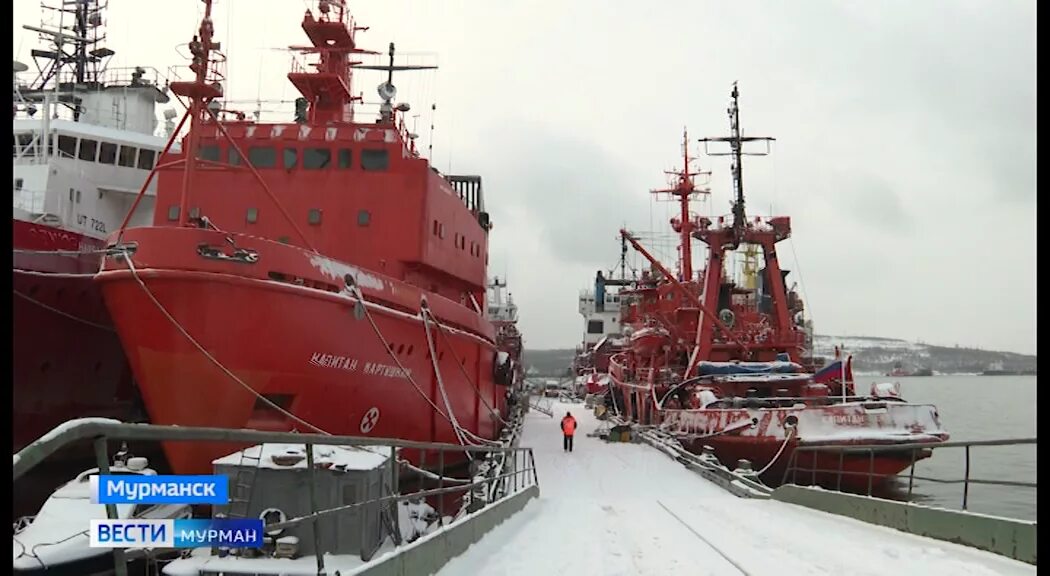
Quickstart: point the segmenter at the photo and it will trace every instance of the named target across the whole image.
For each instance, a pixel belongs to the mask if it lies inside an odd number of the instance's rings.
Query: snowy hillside
[[[832,358],[836,344],[854,355],[854,367],[856,372],[874,372],[882,374],[894,369],[898,362],[905,372],[927,369],[939,373],[979,373],[990,368],[1018,371],[1036,371],[1036,357],[1008,352],[989,351],[967,348],[938,346],[896,339],[871,337],[815,335],[814,340],[815,354]]]
[[[815,354],[827,358],[833,357],[835,345],[843,346],[846,351],[854,355],[854,372],[884,374],[892,370],[899,361],[902,370],[909,372],[926,369],[943,374],[978,374],[990,368],[1018,371],[1036,371],[1036,357],[1008,352],[987,351],[967,348],[938,346],[896,339],[873,337],[815,335]],[[524,357],[525,363],[539,375],[563,376],[571,364],[574,353],[572,349],[526,350]]]

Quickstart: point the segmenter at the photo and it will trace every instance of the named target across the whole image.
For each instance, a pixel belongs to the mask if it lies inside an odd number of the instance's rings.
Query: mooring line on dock
[[[739,571],[746,576],[752,575],[720,549],[698,532],[690,525],[683,520],[662,502],[657,500],[658,504],[681,524],[715,551]]]

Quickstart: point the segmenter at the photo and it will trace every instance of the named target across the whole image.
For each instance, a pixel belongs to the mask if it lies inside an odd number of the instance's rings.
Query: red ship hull
[[[936,409],[929,405],[871,401],[824,406],[800,404],[790,408],[670,410],[656,412],[663,427],[681,438],[684,446],[693,453],[702,454],[704,446],[710,446],[721,463],[733,470],[741,459],[747,459],[766,485],[777,486],[786,479],[797,484],[815,484],[832,489],[865,490],[868,486],[879,487],[911,465],[913,451],[908,449],[881,451],[874,454],[863,452],[846,453],[835,450],[806,450],[795,452],[798,447],[843,447],[862,445],[936,444],[948,440],[948,435],[941,427]],[[914,451],[916,461],[928,458],[930,451]],[[790,428],[785,424],[794,421]]]
[[[879,452],[872,460],[868,454],[852,454],[843,457],[841,461],[837,452],[801,452],[796,455],[797,441],[790,441],[782,454],[773,462],[782,445],[779,440],[733,437],[717,437],[685,443],[686,450],[701,455],[704,445],[710,446],[721,463],[731,469],[735,469],[740,458],[748,460],[756,471],[764,471],[759,478],[768,486],[778,486],[784,481],[801,485],[816,485],[828,488],[862,492],[868,489],[870,475],[872,489],[882,486],[890,479],[911,466],[911,451],[903,450],[898,454]],[[916,461],[928,458],[930,453],[916,454]],[[764,470],[772,460],[774,465]]]
[[[445,403],[430,359],[423,320],[418,313],[424,291],[399,281],[328,260],[298,248],[253,237],[233,235],[239,247],[257,249],[265,266],[201,258],[196,250],[201,241],[221,246],[228,235],[187,228],[143,228],[126,231],[124,241],[136,243],[135,274],[118,261],[110,259],[98,279],[135,374],[151,423],[169,425],[309,431],[307,427],[263,403],[261,394],[295,416],[328,433],[458,443],[454,427],[433,409],[431,402],[445,411]],[[505,389],[492,378],[495,352],[490,324],[460,305],[430,293],[428,305],[442,324],[441,332],[430,323],[443,384],[455,418],[467,431],[490,440],[498,435],[498,419],[488,407],[503,413]],[[212,460],[244,447],[236,444],[170,442],[164,446],[170,466],[176,474],[210,473]],[[356,299],[343,288],[342,272],[333,273],[331,268],[354,269],[373,321],[422,392],[400,373],[366,316],[355,313]],[[272,280],[275,269],[294,282]],[[219,365],[236,375],[251,391],[229,377]],[[161,311],[158,303],[171,314],[178,326]],[[186,334],[208,352],[210,359]]]
[[[14,407],[13,412],[14,452],[67,420],[90,416],[132,421],[136,419],[136,392],[131,372],[99,290],[90,277],[99,270],[101,241],[49,226],[13,219],[14,268],[13,277],[13,387]]]

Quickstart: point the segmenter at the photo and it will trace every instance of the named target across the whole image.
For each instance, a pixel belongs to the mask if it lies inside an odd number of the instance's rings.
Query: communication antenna
[[[699,139],[705,146],[705,153],[711,156],[732,156],[732,170],[734,191],[733,214],[733,228],[737,236],[742,232],[746,222],[744,206],[744,194],[742,162],[742,156],[760,156],[769,154],[769,145],[776,139],[769,137],[745,137],[741,135],[738,102],[739,92],[735,81],[731,93],[731,102],[727,111],[730,121],[731,136]],[[763,152],[743,152],[743,146],[744,142],[764,141],[767,149]],[[730,143],[730,151],[717,153],[708,151],[707,144],[715,142]]]
[[[425,70],[433,70],[438,66],[404,65],[394,65],[395,51],[395,44],[391,41],[388,51],[389,65],[353,65],[357,69],[384,71],[388,73],[386,80],[377,86],[377,93],[383,101],[380,108],[381,118],[385,121],[392,121],[394,110],[405,112],[409,111],[410,107],[407,103],[393,104],[398,92],[393,82],[393,72],[398,71]]]

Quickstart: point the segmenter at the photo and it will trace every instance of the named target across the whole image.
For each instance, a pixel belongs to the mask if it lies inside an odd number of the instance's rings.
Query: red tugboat
[[[508,380],[498,378],[495,330],[484,309],[489,225],[480,176],[443,176],[419,154],[402,118],[409,105],[397,102],[392,72],[423,67],[394,65],[394,46],[390,44],[390,65],[366,66],[352,58],[367,51],[358,47],[356,26],[343,0],[319,0],[301,22],[311,46],[292,48],[319,60],[308,67],[297,63],[287,77],[301,93],[294,122],[271,124],[222,117],[224,55],[215,39],[210,0],[206,0],[199,32],[190,43],[192,81],[171,83],[172,91],[189,100],[189,130],[179,152],[164,153],[158,165],[157,206],[153,226],[126,229],[110,237],[110,254],[97,278],[136,377],[151,421],[156,424],[309,431],[460,443],[482,443],[497,437]],[[214,459],[244,446],[169,442],[164,449],[175,474],[206,473]],[[363,69],[388,72],[378,91],[383,101],[378,119],[357,119],[352,74]]]
[[[621,235],[652,264],[653,272],[632,289],[622,292],[624,333],[630,338],[630,348],[612,358],[609,371],[614,385],[613,404],[626,419],[645,425],[656,425],[678,438],[686,448],[699,454],[708,445],[723,464],[734,468],[739,459],[747,459],[767,484],[779,484],[796,447],[851,444],[938,443],[947,439],[934,406],[905,403],[894,386],[874,385],[870,397],[855,394],[850,358],[838,359],[817,372],[809,353],[801,298],[784,284],[788,271],[780,269],[775,245],[790,236],[790,219],[782,216],[748,221],[745,215],[741,159],[743,143],[772,139],[740,136],[737,91],[734,84],[729,112],[732,136],[700,140],[729,143],[733,160],[734,203],[730,220],[720,216],[716,221],[689,212],[690,199],[708,191],[695,188],[687,150],[674,189],[655,191],[676,196],[682,211],[670,223],[680,237],[679,275],[672,274],[625,229]],[[764,269],[751,264],[757,282],[736,282],[725,263],[727,254],[743,248],[745,259],[758,251],[762,250]],[[910,451],[877,453],[874,460],[875,485],[910,466]],[[799,452],[796,467],[840,470],[838,453]],[[702,240],[709,248],[706,268],[694,277],[691,264],[691,238]],[[866,455],[844,457],[841,470],[867,473],[871,464]],[[868,486],[868,477],[858,474],[842,475],[842,487]],[[815,475],[818,483],[836,485],[838,473]]]
[[[107,66],[114,51],[104,45],[105,2],[81,1],[57,8],[41,5],[48,22],[26,28],[49,42],[31,52],[39,73],[30,83],[17,78],[30,67],[15,61],[13,137],[14,202],[12,224],[13,260],[13,336],[12,409],[13,450],[17,451],[68,419],[92,416],[140,422],[144,416],[129,366],[99,289],[91,280],[100,268],[106,235],[119,227],[128,207],[164,147],[165,138],[156,136],[156,106],[170,100],[156,71],[148,68],[116,68]],[[152,208],[153,192],[149,187],[141,213],[144,222]],[[77,450],[64,450],[62,459],[79,457]]]

